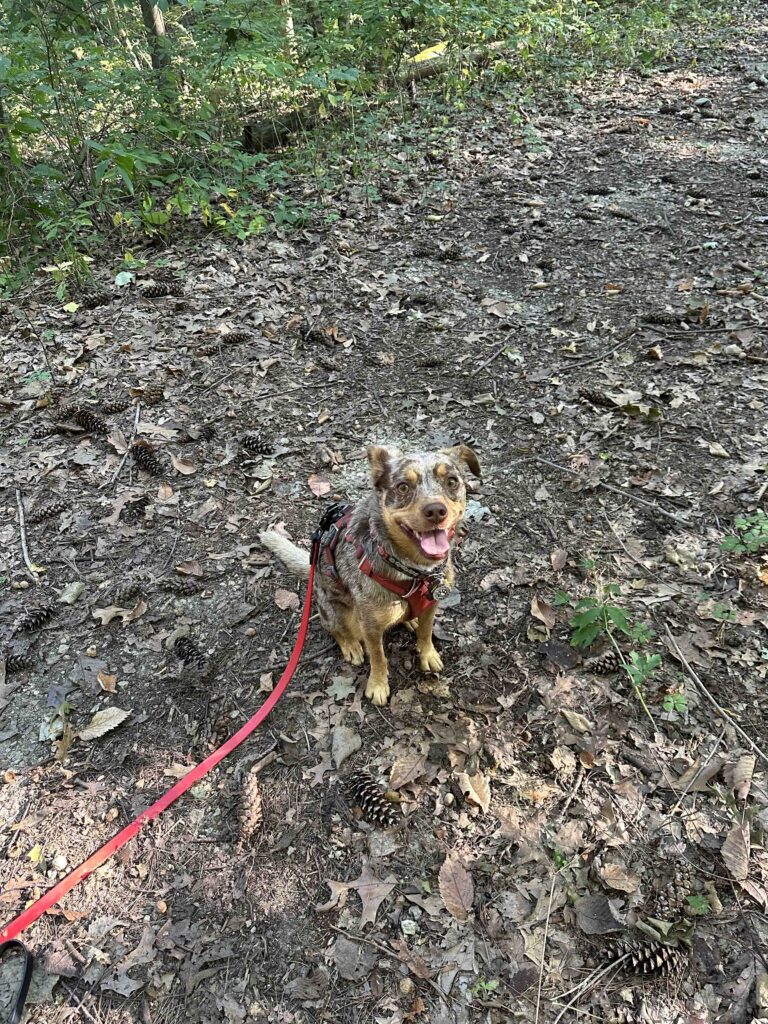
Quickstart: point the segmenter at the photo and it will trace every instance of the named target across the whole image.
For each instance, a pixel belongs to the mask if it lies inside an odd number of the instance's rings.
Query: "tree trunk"
[[[157,72],[164,72],[170,65],[170,57],[166,45],[167,41],[165,23],[162,11],[152,0],[140,0],[142,17],[148,36],[152,67]]]

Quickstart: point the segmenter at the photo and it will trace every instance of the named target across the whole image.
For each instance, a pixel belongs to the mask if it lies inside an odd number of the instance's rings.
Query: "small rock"
[[[52,863],[52,867],[57,871],[61,871],[65,870],[68,864],[68,861],[65,855],[59,854],[53,859]]]

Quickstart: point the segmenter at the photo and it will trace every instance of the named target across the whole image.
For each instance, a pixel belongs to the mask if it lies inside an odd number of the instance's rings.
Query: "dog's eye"
[[[410,491],[410,485],[406,482],[400,482],[397,486],[397,492],[402,495],[407,495]]]
[[[450,489],[454,490],[459,487],[460,481],[457,476],[449,476],[447,479],[447,484]]]

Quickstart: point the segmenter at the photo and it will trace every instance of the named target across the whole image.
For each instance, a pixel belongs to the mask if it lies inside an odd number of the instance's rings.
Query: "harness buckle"
[[[318,525],[311,538],[311,563],[314,565],[319,554],[320,546],[323,536],[331,529],[335,526],[336,522],[346,514],[352,506],[350,503],[340,502],[332,502],[325,509]]]

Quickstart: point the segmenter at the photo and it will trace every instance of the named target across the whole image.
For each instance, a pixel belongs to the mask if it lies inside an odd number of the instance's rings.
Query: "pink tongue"
[[[444,530],[436,530],[431,532],[423,533],[420,537],[420,545],[422,550],[428,555],[434,557],[439,557],[448,553],[449,547],[448,533]]]

